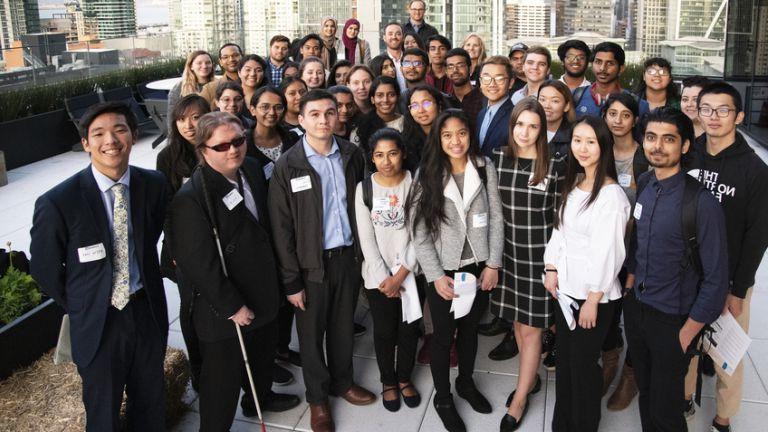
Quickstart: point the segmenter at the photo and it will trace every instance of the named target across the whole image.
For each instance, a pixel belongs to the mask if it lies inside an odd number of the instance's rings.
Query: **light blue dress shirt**
[[[353,236],[347,210],[347,200],[346,181],[339,147],[335,139],[328,155],[320,155],[309,145],[305,137],[302,137],[302,144],[308,161],[320,178],[323,203],[323,224],[324,250],[345,246],[353,245]]]
[[[114,242],[113,216],[114,198],[114,193],[111,189],[115,184],[120,183],[124,184],[126,188],[126,198],[128,206],[128,231],[129,275],[129,291],[131,295],[143,287],[138,261],[138,257],[136,253],[133,234],[132,217],[130,199],[130,167],[125,173],[117,182],[114,181],[100,172],[91,164],[93,174],[101,194],[110,228],[110,233]],[[107,254],[112,255],[114,251],[108,250]]]
[[[489,127],[491,122],[492,122],[493,118],[500,108],[507,100],[509,96],[506,97],[494,105],[488,106],[479,132],[479,141],[480,147],[482,147]],[[504,127],[508,127],[505,124]]]

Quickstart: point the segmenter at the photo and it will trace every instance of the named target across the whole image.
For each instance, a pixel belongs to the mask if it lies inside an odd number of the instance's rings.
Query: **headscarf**
[[[319,35],[322,41],[323,45],[321,52],[321,59],[322,59],[326,69],[328,69],[335,63],[337,56],[335,49],[335,45],[336,39],[335,35],[328,39],[326,39],[323,30],[325,23],[329,20],[333,21],[336,27],[338,27],[338,21],[334,18],[330,16],[326,16],[321,19]]]
[[[345,58],[354,64],[355,62],[355,52],[357,45],[358,41],[357,37],[353,39],[347,36],[347,29],[352,25],[357,25],[360,30],[360,23],[356,18],[351,18],[346,21],[343,29],[342,36],[342,40],[345,47]]]

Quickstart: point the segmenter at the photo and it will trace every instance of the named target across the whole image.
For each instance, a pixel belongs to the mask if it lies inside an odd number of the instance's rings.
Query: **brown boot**
[[[620,354],[622,349],[621,347],[602,352],[602,360],[603,382],[602,397],[606,394],[617,373]]]
[[[638,392],[635,376],[633,368],[625,364],[622,372],[620,381],[616,389],[607,402],[607,408],[611,411],[621,411],[628,407]]]

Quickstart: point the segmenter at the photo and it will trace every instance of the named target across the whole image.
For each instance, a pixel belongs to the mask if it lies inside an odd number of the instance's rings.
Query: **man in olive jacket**
[[[274,241],[282,280],[289,302],[295,307],[307,401],[310,405],[312,431],[333,431],[335,427],[328,406],[328,394],[338,396],[355,405],[366,405],[376,401],[372,393],[354,384],[352,371],[353,321],[355,301],[361,281],[361,253],[356,237],[354,209],[354,193],[357,183],[363,179],[365,163],[362,151],[351,143],[332,135],[338,118],[336,101],[331,94],[323,90],[313,90],[301,98],[299,121],[307,133],[277,161],[270,184],[269,199]],[[324,337],[326,341],[327,363],[323,347]]]

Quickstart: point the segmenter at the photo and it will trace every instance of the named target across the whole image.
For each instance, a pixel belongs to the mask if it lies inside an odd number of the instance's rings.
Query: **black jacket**
[[[301,139],[277,161],[270,183],[269,194],[269,210],[273,225],[273,236],[280,267],[281,278],[287,295],[296,294],[304,289],[305,281],[321,283],[324,277],[323,258],[323,202],[321,182],[320,178],[307,159]],[[335,137],[339,147],[346,181],[347,211],[353,235],[357,239],[354,209],[354,199],[357,183],[363,179],[365,167],[365,159],[360,149],[349,142]],[[298,192],[292,192],[291,180],[305,176],[310,176],[312,188]],[[357,241],[355,241],[355,250],[358,261],[362,261],[362,255]]]
[[[747,289],[754,285],[756,273],[768,244],[768,226],[765,222],[765,216],[768,212],[768,167],[747,143],[741,134],[737,132],[735,143],[713,156],[706,152],[706,135],[696,142],[687,163],[688,173],[698,179],[719,200],[725,216],[729,261],[730,293],[741,298],[745,297]]]
[[[191,314],[196,332],[202,341],[213,342],[237,336],[230,318],[244,305],[254,311],[255,319],[242,330],[248,331],[262,326],[276,319],[280,297],[277,273],[277,265],[272,246],[266,196],[267,188],[261,165],[247,157],[240,170],[251,189],[258,211],[258,221],[247,209],[243,200],[229,211],[222,199],[236,188],[225,177],[206,165],[194,172],[190,181],[184,184],[172,202],[165,228],[171,253],[177,264],[181,290],[182,314]],[[228,273],[228,278],[224,273],[213,234],[203,187],[204,175],[213,212],[213,222],[217,225]]]
[[[569,148],[571,143],[572,125],[565,119],[563,119],[558,129],[552,139],[548,142],[550,153],[550,157],[555,159],[566,158],[569,153]]]
[[[403,35],[409,33],[418,35],[421,40],[427,45],[429,37],[439,34],[436,28],[430,25],[425,21],[423,21],[417,32],[414,28],[409,19],[406,23],[403,30]]]
[[[246,133],[247,155],[257,160],[263,168],[274,162],[270,159],[256,147],[253,138],[253,129],[249,129]],[[281,139],[283,145],[282,152],[283,154],[289,149],[301,138],[294,132],[289,131],[281,125],[278,125],[278,133]]]

